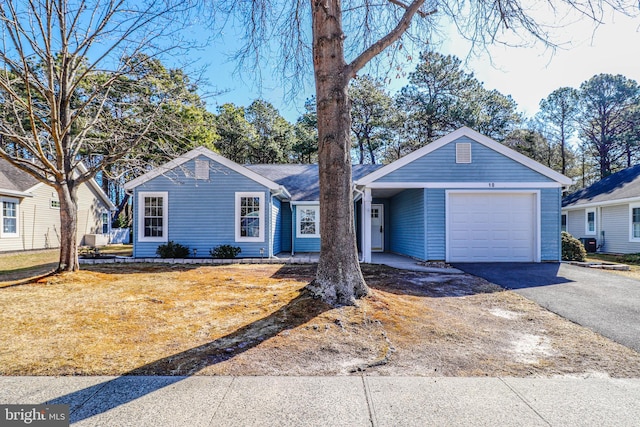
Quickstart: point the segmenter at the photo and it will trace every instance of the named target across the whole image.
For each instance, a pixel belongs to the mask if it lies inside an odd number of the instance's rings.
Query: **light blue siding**
[[[304,237],[302,238],[297,236],[297,210],[294,205],[293,215],[292,222],[293,220],[292,232],[294,235],[293,243],[294,247],[294,251],[297,253],[304,252],[320,252],[320,247],[321,245],[320,238],[314,238]]]
[[[421,259],[425,259],[425,202],[423,189],[410,189],[402,192],[396,195],[391,199],[390,209],[390,251]]]
[[[541,231],[540,235],[541,241],[541,261],[559,261],[561,257],[561,242],[559,237],[561,233],[561,220],[560,216],[561,202],[561,190],[558,188],[553,188],[549,189],[542,189],[540,192],[540,215]]]
[[[445,202],[446,198],[444,189],[425,189],[426,205],[426,260],[445,260],[446,254],[446,215]]]
[[[168,239],[197,250],[198,257],[209,257],[209,250],[219,245],[226,244],[240,247],[242,251],[238,257],[260,257],[260,248],[264,249],[264,255],[268,254],[270,234],[268,230],[271,214],[268,209],[270,193],[264,186],[236,172],[201,155],[198,159],[203,159],[210,162],[210,180],[197,180],[193,178],[195,167],[195,159],[187,162],[178,168],[150,180],[135,188],[133,201],[136,220],[134,224],[134,257],[155,257],[157,246],[163,243],[139,242],[137,225],[138,193],[148,191],[168,191]],[[263,242],[235,242],[235,192],[260,192],[264,194],[265,226]]]
[[[416,160],[381,178],[376,182],[552,182],[551,179],[487,147],[468,138],[460,138]],[[456,142],[470,142],[472,151],[472,164],[457,164],[455,160]]]

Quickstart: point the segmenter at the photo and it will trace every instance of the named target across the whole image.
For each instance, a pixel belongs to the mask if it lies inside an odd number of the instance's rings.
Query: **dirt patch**
[[[315,273],[313,266],[249,265],[209,266],[166,266],[141,264],[94,266],[90,270],[46,278],[37,283],[0,289],[0,342],[0,375],[146,375],[345,375],[360,373],[375,375],[468,376],[589,376],[640,377],[640,354],[555,315],[516,294],[469,275],[408,272],[381,266],[366,266],[363,271],[373,292],[356,307],[333,308],[311,298],[304,289]]]

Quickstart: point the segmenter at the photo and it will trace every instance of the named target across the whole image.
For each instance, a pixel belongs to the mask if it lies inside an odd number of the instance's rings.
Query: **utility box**
[[[595,253],[597,249],[597,242],[596,238],[580,238],[580,240],[585,248],[586,252],[589,253]]]
[[[109,241],[109,234],[85,234],[84,237],[84,246],[96,247],[108,245]]]

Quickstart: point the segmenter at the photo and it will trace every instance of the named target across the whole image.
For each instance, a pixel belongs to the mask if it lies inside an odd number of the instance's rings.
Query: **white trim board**
[[[460,138],[465,137],[469,138],[545,176],[546,176],[564,186],[568,186],[573,184],[573,180],[491,139],[467,127],[463,127],[409,154],[382,168],[375,171],[356,181],[357,185],[367,185],[432,152]]]
[[[632,197],[628,198],[606,201],[586,203],[577,205],[571,205],[560,208],[564,211],[583,210],[589,208],[596,207],[600,207],[618,205],[622,205],[630,203],[635,203],[640,202],[640,197]]]
[[[498,188],[505,189],[529,189],[552,188],[560,188],[561,184],[554,182],[477,182],[472,182],[376,182],[366,185],[366,188],[375,189],[404,189],[421,188],[444,189],[484,189],[489,190]]]

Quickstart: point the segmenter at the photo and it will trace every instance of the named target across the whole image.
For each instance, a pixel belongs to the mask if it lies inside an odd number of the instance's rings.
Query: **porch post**
[[[363,198],[362,213],[363,217],[361,222],[362,224],[362,250],[363,260],[366,264],[371,262],[371,207],[372,197],[370,188],[365,188]]]

